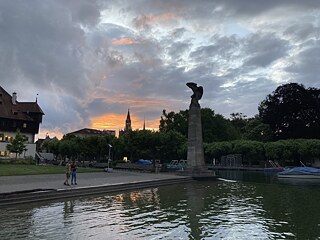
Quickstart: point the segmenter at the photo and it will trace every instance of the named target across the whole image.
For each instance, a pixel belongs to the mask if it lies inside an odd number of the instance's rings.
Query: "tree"
[[[20,154],[19,155],[25,151],[26,147],[25,142],[27,141],[27,137],[24,135],[22,135],[19,129],[17,129],[15,138],[13,138],[7,146],[8,147],[6,147],[9,152],[17,154],[15,156],[16,159],[18,154]]]
[[[225,119],[222,115],[218,114],[214,114],[214,111],[208,108],[202,108],[201,111],[202,118],[203,138],[204,142],[209,143],[217,141],[226,141],[238,139],[240,138],[240,134],[238,130],[233,126],[229,120]]]
[[[186,159],[186,148],[187,150],[186,145],[187,139],[180,133],[176,131],[170,131],[166,133],[162,132],[158,133],[159,140],[159,144],[158,146],[160,154],[161,159],[162,159],[167,162],[169,162],[174,159]]]
[[[269,125],[277,139],[300,138],[320,138],[320,131],[319,133],[320,125],[320,90],[313,88],[306,89],[303,85],[295,83],[289,83],[278,87],[273,93],[268,95],[265,100],[260,103],[259,108],[259,115],[264,123]]]
[[[319,159],[320,153],[320,140],[316,139],[298,139],[300,147],[298,150],[299,153],[301,157],[301,160],[304,161],[308,160],[310,162],[311,160],[311,162],[316,159]]]
[[[58,156],[59,152],[60,154],[59,150],[59,146],[60,142],[58,139],[54,139],[54,140],[47,143],[47,147],[49,151],[50,152],[51,152],[56,156]]]
[[[187,136],[188,126],[188,110],[182,111],[182,110],[178,113],[176,113],[172,111],[168,113],[166,111],[164,109],[160,120],[159,131],[162,132],[166,132],[171,131],[173,130],[178,132],[185,136]]]
[[[231,116],[230,119],[232,125],[238,130],[240,134],[243,134],[245,132],[245,128],[247,124],[248,121],[247,116],[242,113],[231,113],[230,116]]]
[[[243,138],[247,140],[252,140],[265,142],[270,141],[273,139],[273,133],[269,125],[262,122],[258,115],[253,118],[248,119],[246,125],[243,129]]]
[[[239,153],[243,155],[243,159],[248,162],[249,166],[251,166],[253,161],[257,163],[258,163],[259,160],[264,160],[265,152],[264,148],[263,143],[257,141],[241,140],[237,140],[239,141],[235,141],[234,144],[233,150],[235,153]]]
[[[213,158],[220,159],[222,156],[227,155],[232,153],[232,144],[229,140],[229,142],[224,141],[226,142],[214,142],[206,144],[204,144],[205,155],[208,159],[209,156],[209,159],[207,160],[212,160]]]
[[[207,142],[232,140],[240,138],[240,134],[230,121],[226,119],[220,114],[215,114],[213,110],[209,108],[201,108],[201,115],[203,134],[203,138],[204,142]],[[172,112],[167,113],[166,110],[163,110],[163,115],[161,116],[159,129],[161,133],[162,132],[176,131],[186,137],[188,133],[188,110],[182,111],[178,113]]]

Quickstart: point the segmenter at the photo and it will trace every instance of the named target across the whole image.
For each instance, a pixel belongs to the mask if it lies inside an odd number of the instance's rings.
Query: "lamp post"
[[[107,166],[107,170],[109,173],[109,171],[110,157],[112,145],[110,144],[108,144],[109,150],[108,159]]]

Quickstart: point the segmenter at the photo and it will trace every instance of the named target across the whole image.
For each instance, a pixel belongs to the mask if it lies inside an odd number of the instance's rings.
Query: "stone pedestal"
[[[195,104],[191,104],[189,109],[188,124],[188,141],[187,162],[188,166],[187,168],[187,172],[190,173],[195,174],[199,174],[204,171],[206,171],[204,158],[203,139],[202,134],[201,113],[201,109],[199,104],[198,106]]]

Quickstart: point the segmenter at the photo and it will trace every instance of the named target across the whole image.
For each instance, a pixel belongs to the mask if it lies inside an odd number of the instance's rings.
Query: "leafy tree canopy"
[[[320,89],[310,88],[306,89],[303,85],[295,83],[289,83],[278,87],[273,93],[268,95],[265,100],[261,102],[258,109],[262,122],[269,125],[274,134],[277,139],[300,138],[320,138]]]
[[[262,122],[259,116],[254,116],[256,117],[250,118],[248,119],[245,126],[242,129],[243,139],[250,140],[260,141],[265,142],[274,140],[273,139],[273,133],[269,125]]]
[[[209,108],[202,108],[201,112],[203,135],[204,142],[223,141],[228,140],[232,140],[240,138],[240,134],[236,127],[232,125],[230,121],[226,119],[220,114],[215,114],[213,110]],[[165,132],[174,131],[178,132],[187,138],[188,124],[188,110],[182,111],[178,113],[172,112],[167,113],[164,109],[160,120],[160,124],[159,128],[160,132]]]

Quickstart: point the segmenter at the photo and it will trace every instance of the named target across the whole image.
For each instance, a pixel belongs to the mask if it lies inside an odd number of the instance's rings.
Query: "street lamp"
[[[110,164],[110,157],[112,145],[110,144],[108,144],[109,150],[108,158],[107,167],[107,172],[109,172],[110,166],[109,168]]]

